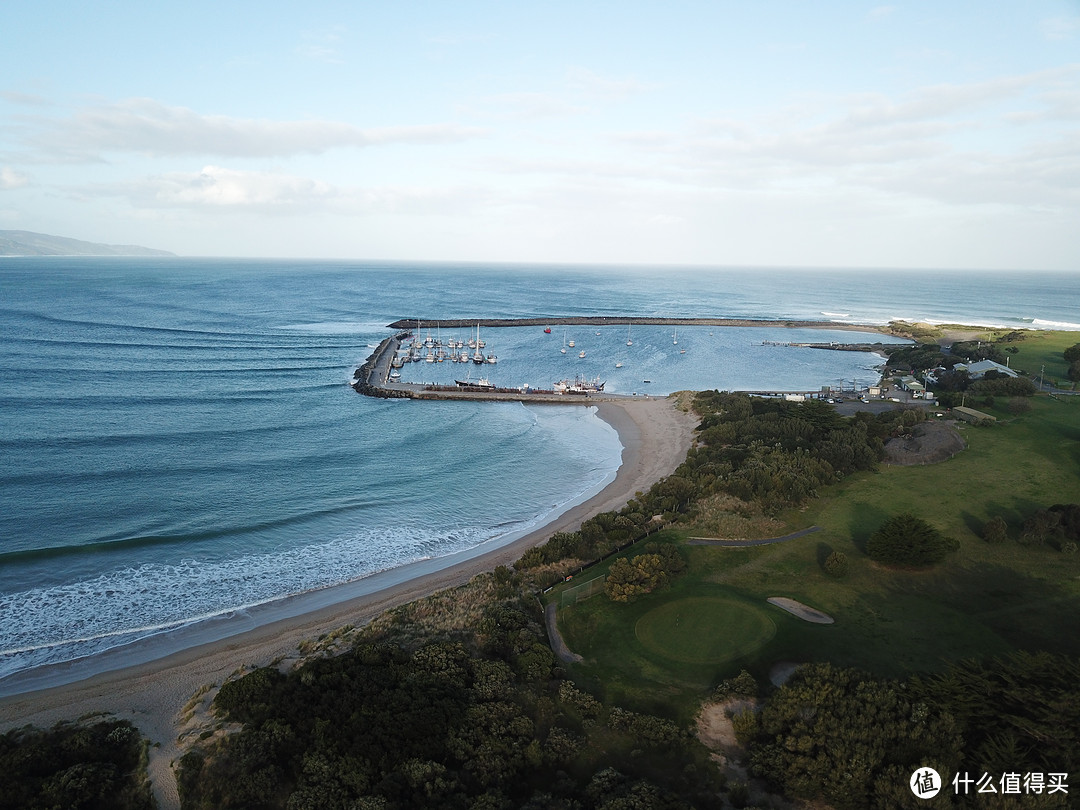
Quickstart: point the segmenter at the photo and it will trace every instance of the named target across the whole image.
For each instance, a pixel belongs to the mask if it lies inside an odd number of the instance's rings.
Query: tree
[[[1080,360],[1080,343],[1078,343],[1064,350],[1063,355],[1066,362],[1073,363]]]
[[[911,514],[904,513],[889,519],[871,535],[867,544],[867,554],[873,559],[884,564],[918,567],[931,565],[941,561],[949,553],[959,548],[958,541],[944,536],[940,531],[927,522]]]
[[[824,565],[825,572],[831,576],[837,578],[842,578],[848,573],[849,567],[848,558],[843,552],[837,551],[833,551],[826,559]]]
[[[1080,381],[1080,359],[1070,362],[1070,365],[1067,371],[1067,375],[1070,380],[1074,382]]]
[[[989,543],[999,543],[1005,541],[1007,538],[1008,525],[1004,518],[997,516],[988,521],[983,525],[981,535],[984,540]]]

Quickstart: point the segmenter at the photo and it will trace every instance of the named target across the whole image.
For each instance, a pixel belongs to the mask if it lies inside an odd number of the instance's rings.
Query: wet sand
[[[176,755],[177,714],[199,688],[208,684],[219,685],[243,665],[263,665],[296,653],[299,643],[347,625],[362,625],[385,610],[464,582],[499,565],[511,565],[527,548],[544,541],[555,531],[576,529],[587,517],[621,507],[639,491],[644,491],[681,464],[691,444],[696,417],[676,409],[673,398],[646,398],[597,404],[599,415],[616,429],[624,447],[621,464],[614,480],[595,496],[565,512],[544,527],[486,553],[455,556],[399,568],[353,583],[306,594],[233,619],[229,629],[207,623],[167,639],[172,646],[185,645],[180,650],[163,655],[163,639],[151,640],[68,665],[43,668],[23,677],[13,676],[0,684],[0,731],[25,725],[48,726],[62,720],[74,720],[92,712],[105,712],[132,721],[158,748],[151,748],[150,773],[161,807],[178,806],[169,764]]]

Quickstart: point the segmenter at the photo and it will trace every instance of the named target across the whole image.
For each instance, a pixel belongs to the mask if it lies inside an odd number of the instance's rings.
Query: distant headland
[[[19,230],[0,230],[0,256],[175,256],[172,252],[133,245],[114,245],[95,243],[64,237]]]

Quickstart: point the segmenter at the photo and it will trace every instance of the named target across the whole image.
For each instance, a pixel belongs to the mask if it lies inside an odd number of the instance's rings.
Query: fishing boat
[[[475,381],[467,380],[463,381],[459,380],[455,380],[455,382],[459,387],[468,388],[477,388],[490,390],[496,387],[488,378],[482,377]]]
[[[592,380],[587,380],[579,375],[572,380],[565,379],[553,384],[553,389],[558,392],[572,394],[584,394],[599,393],[603,391],[605,383],[597,377]]]

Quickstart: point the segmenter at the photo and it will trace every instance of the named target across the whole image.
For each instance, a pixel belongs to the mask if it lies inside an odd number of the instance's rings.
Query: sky
[[[0,229],[21,229],[113,244],[137,244],[195,256],[754,266],[892,267],[1080,270],[1080,0],[861,2],[810,0],[424,2],[202,2],[2,0],[0,18]]]

